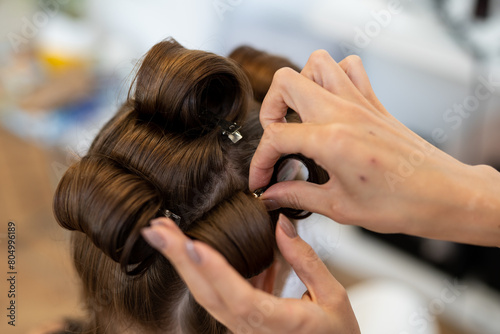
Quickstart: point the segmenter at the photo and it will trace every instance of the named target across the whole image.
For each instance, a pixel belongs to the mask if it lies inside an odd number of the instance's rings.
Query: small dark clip
[[[179,224],[181,219],[181,217],[172,212],[168,210],[165,210],[161,213],[163,213],[165,217],[172,219],[176,224]]]

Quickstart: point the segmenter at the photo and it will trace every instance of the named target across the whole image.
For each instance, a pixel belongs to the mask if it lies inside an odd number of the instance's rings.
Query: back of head
[[[59,183],[54,199],[54,215],[61,226],[74,231],[72,242],[74,262],[83,283],[83,292],[89,312],[89,320],[80,330],[87,333],[119,333],[128,328],[150,332],[195,333],[224,333],[226,329],[196,303],[170,263],[143,240],[140,234],[141,228],[148,226],[151,219],[163,215],[168,210],[180,216],[179,227],[191,238],[203,241],[219,251],[240,274],[248,278],[260,273],[272,263],[275,250],[274,232],[275,224],[263,204],[248,191],[248,173],[250,161],[262,133],[258,120],[258,104],[252,97],[252,89],[247,75],[236,62],[207,52],[186,49],[173,40],[166,40],[154,46],[143,59],[126,102],[100,132],[86,155],[70,167]],[[223,134],[217,124],[206,119],[207,114],[216,119],[239,123],[244,138],[235,144]]]

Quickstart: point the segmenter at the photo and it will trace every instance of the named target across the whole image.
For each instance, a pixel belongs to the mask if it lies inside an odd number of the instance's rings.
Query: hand
[[[276,240],[283,257],[288,261],[308,289],[301,299],[282,299],[254,288],[233,269],[221,255],[206,244],[188,239],[170,219],[159,218],[151,222],[152,227],[144,230],[143,235],[149,243],[164,255],[175,267],[186,283],[197,302],[234,333],[319,333],[351,333],[360,333],[359,328],[345,291],[341,284],[337,282],[311,247],[300,238],[287,218],[281,215],[276,230]]]
[[[389,114],[377,98],[372,89],[359,57],[351,56],[337,64],[324,50],[312,54],[301,74],[286,68],[277,71],[261,109],[261,123],[265,130],[250,167],[250,190],[268,185],[274,165],[282,154],[301,153],[313,159],[329,173],[331,180],[322,186],[301,181],[282,182],[272,186],[261,197],[269,207],[292,207],[320,213],[342,223],[359,225],[378,232],[401,233],[486,245],[500,245],[500,227],[497,220],[500,215],[500,175],[491,168],[484,166],[467,166],[439,150],[414,133]],[[302,124],[286,124],[284,117],[289,106],[301,116]]]

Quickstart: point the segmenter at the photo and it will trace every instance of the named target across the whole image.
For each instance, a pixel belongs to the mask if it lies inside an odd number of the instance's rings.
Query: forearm
[[[459,168],[460,172],[450,171],[446,177],[436,180],[434,184],[439,190],[432,189],[433,196],[426,197],[426,201],[415,209],[419,211],[416,215],[421,218],[421,223],[411,226],[408,233],[425,237],[479,245],[500,247],[500,173],[488,166],[481,165],[477,166],[464,166]]]
[[[293,181],[280,183],[267,189],[260,199],[273,203],[272,207],[289,207],[320,213],[342,224],[357,225],[379,233],[399,233],[479,245],[500,247],[500,174],[490,167],[465,165],[427,142],[391,116],[375,96],[359,58],[346,59],[343,64],[338,64],[322,51],[312,57],[301,74],[286,69],[277,72],[261,109],[261,120],[265,129],[250,168],[250,188],[254,190],[269,183],[274,163],[284,153],[300,153],[312,159],[329,173],[330,181],[320,186],[306,182]],[[289,107],[298,112],[303,124],[281,123]]]

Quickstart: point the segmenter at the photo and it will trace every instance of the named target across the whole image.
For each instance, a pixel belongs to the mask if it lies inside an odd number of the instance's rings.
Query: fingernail
[[[194,243],[190,240],[186,242],[186,249],[187,253],[191,260],[197,264],[201,263],[201,257],[197,251],[194,246]]]
[[[266,207],[267,211],[272,211],[276,210],[280,208],[280,206],[275,200],[269,199],[263,199],[262,201]]]
[[[289,220],[282,215],[280,215],[278,222],[285,233],[288,237],[293,239],[293,238],[297,237],[297,233],[295,228]]]
[[[153,226],[157,226],[161,225],[163,226],[167,226],[165,220],[165,218],[164,217],[161,217],[153,219],[150,221],[150,225]]]
[[[153,247],[159,249],[163,249],[166,247],[167,243],[163,236],[161,235],[156,231],[151,228],[142,228],[141,233],[147,242]]]

